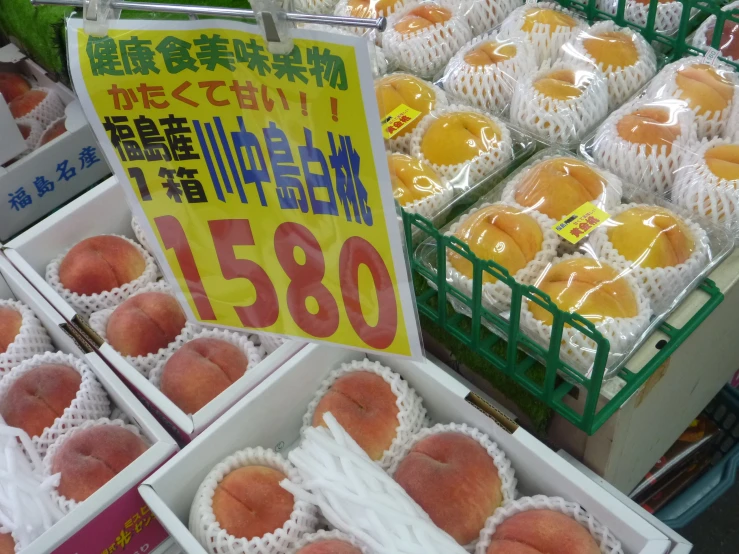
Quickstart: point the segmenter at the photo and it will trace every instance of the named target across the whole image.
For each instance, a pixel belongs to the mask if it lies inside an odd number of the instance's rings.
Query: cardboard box
[[[163,466],[140,487],[141,495],[183,550],[190,554],[207,554],[205,550],[189,531],[187,525],[191,503],[201,482],[214,465],[240,448],[261,446],[285,452],[298,441],[303,416],[318,387],[332,369],[345,362],[364,355],[344,349],[310,344],[257,387],[251,395],[241,400],[225,415]],[[436,422],[467,423],[485,432],[505,451],[515,469],[520,493],[559,496],[578,503],[605,525],[621,540],[626,554],[666,554],[672,542],[661,532],[540,442],[495,409],[465,383],[428,361],[416,362],[381,356],[369,355],[370,360],[377,360],[401,374],[422,397],[431,418]],[[246,426],[245,422],[260,422]]]
[[[99,234],[117,234],[135,238],[131,226],[131,216],[124,194],[115,177],[111,177],[51,215],[7,244],[6,255],[16,267],[67,320],[85,328],[99,354],[111,365],[147,406],[167,427],[170,432],[183,442],[187,442],[206,428],[236,402],[301,349],[305,344],[293,341],[285,343],[215,399],[195,414],[187,415],[108,344],[86,327],[86,323],[65,300],[45,282],[46,267],[51,260],[82,239]]]
[[[73,92],[61,84],[50,79],[41,67],[23,56],[13,44],[0,48],[0,71],[12,70],[23,74],[36,85],[54,90],[65,106],[67,132],[5,167],[1,166],[26,149],[25,143],[8,109],[5,101],[0,95],[0,135],[2,139],[0,149],[0,196],[3,200],[0,210],[0,241],[4,242],[42,218],[111,173],[103,154]]]
[[[43,554],[53,551],[58,554],[72,554],[84,552],[101,553],[117,541],[126,542],[130,552],[153,550],[167,539],[167,534],[156,519],[151,518],[148,525],[142,527],[139,533],[125,525],[137,513],[145,519],[150,518],[145,505],[137,490],[138,485],[157,468],[177,451],[176,443],[104,362],[82,339],[78,330],[64,320],[56,310],[23,278],[4,256],[0,255],[0,298],[16,298],[31,308],[48,331],[56,348],[84,359],[91,367],[115,406],[124,412],[141,430],[152,445],[145,453],[25,549],[22,554]]]

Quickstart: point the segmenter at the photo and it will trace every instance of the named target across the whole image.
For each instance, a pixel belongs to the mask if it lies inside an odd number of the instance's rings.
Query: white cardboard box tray
[[[207,554],[205,550],[189,531],[187,525],[191,503],[201,482],[215,464],[239,449],[258,446],[284,451],[297,443],[303,415],[320,384],[330,372],[344,362],[365,356],[351,350],[310,344],[257,387],[251,395],[241,400],[223,416],[148,479],[138,490],[174,539],[188,554]],[[521,494],[543,494],[561,497],[578,503],[605,525],[621,540],[626,554],[666,554],[673,544],[665,535],[531,435],[491,407],[465,384],[429,361],[417,362],[382,356],[369,355],[370,360],[378,360],[403,376],[420,395],[433,421],[467,423],[485,432],[505,451],[515,469]]]
[[[111,177],[43,220],[8,243],[5,252],[13,264],[66,319],[84,326],[84,321],[75,311],[45,280],[46,267],[51,260],[84,238],[101,234],[116,234],[135,239],[131,226],[131,215],[124,194],[115,177]],[[281,346],[220,395],[195,414],[189,415],[180,409],[108,344],[95,335],[93,339],[101,356],[112,366],[142,400],[167,426],[168,430],[183,442],[187,442],[203,430],[266,377],[288,360],[303,347],[303,343],[289,341]]]
[[[147,509],[137,490],[138,485],[157,468],[177,451],[176,443],[97,354],[75,335],[76,331],[60,315],[17,271],[0,253],[0,298],[16,298],[31,308],[48,331],[56,348],[84,359],[90,365],[116,407],[138,426],[152,445],[145,453],[25,549],[22,554],[43,554],[53,551],[60,554],[72,554],[86,552],[100,553],[119,541],[127,541],[132,553],[143,546],[151,550],[167,539],[167,533],[154,518],[144,527],[142,521],[140,533],[126,524],[137,512],[141,518]]]

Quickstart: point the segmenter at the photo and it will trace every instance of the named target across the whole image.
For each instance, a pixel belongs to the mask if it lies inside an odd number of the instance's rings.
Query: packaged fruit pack
[[[606,378],[620,368],[652,329],[661,322],[716,264],[732,250],[734,240],[723,227],[620,179],[618,176],[564,150],[549,149],[533,157],[470,210],[443,230],[457,239],[447,251],[445,269],[446,279],[455,292],[448,297],[456,311],[470,315],[474,273],[472,255],[482,260],[482,306],[490,312],[509,319],[511,306],[511,280],[537,288],[521,300],[520,328],[546,352],[552,337],[557,309],[577,316],[564,323],[560,359],[581,374],[590,377],[598,346],[582,329],[597,330],[611,343],[606,365]],[[436,274],[436,246],[430,238],[418,248],[417,255]],[[498,334],[501,329],[487,316],[482,323]],[[483,263],[493,261],[506,272]]]
[[[739,25],[735,21],[725,20],[723,26],[718,44],[718,48],[720,55],[730,60],[739,60]],[[715,15],[710,15],[699,27],[693,35],[692,41],[692,45],[705,51],[707,48],[711,47],[713,43],[717,19]],[[735,1],[729,3],[721,8],[722,11],[732,12],[739,9],[739,2]]]

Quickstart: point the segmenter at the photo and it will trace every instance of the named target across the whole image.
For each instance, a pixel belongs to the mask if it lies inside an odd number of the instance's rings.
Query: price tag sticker
[[[552,228],[557,234],[572,244],[576,244],[604,222],[610,218],[610,215],[590,202],[586,202],[561,220]]]
[[[384,117],[381,122],[384,138],[388,139],[392,138],[418,118],[422,113],[404,104],[401,104]]]
[[[216,326],[251,330],[417,358],[422,352],[412,290],[408,277],[402,233],[397,219],[366,45],[361,38],[320,31],[292,30],[294,47],[290,54],[271,54],[258,27],[233,21],[111,21],[107,37],[85,35],[80,19],[68,21],[69,57],[73,80],[86,115],[139,220],[155,247],[158,261],[191,320]]]

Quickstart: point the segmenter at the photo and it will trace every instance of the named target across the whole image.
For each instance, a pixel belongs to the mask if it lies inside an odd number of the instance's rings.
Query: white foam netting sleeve
[[[445,177],[439,175],[441,189],[433,194],[402,205],[403,209],[411,213],[419,214],[426,218],[431,220],[452,202],[454,198],[454,189]]]
[[[692,44],[694,46],[706,50],[710,45],[707,37],[709,30],[714,28],[716,23],[716,15],[711,15],[704,21],[703,21],[693,35]],[[726,5],[721,8],[722,11],[728,11],[739,8],[739,1],[735,1]],[[725,21],[724,31],[731,30],[733,23],[730,21]],[[734,59],[727,53],[726,55],[722,54],[721,55],[730,60]]]
[[[501,24],[515,9],[520,7],[524,4],[524,0],[463,0],[464,9],[466,13],[466,19],[474,35],[478,35],[487,31]]]
[[[29,120],[36,120],[40,125],[41,129],[45,129],[54,121],[64,116],[65,107],[60,97],[54,90],[41,87],[35,87],[31,90],[39,90],[47,93],[45,98],[39,103],[28,113],[21,116],[16,119],[17,122],[25,122]]]
[[[670,36],[679,29],[680,20],[682,15],[682,3],[676,0],[674,1],[669,0],[665,2],[659,2],[654,24],[654,29]],[[649,4],[643,4],[637,0],[627,0],[624,15],[625,20],[643,27],[647,27],[649,8]],[[618,0],[597,0],[596,5],[598,9],[612,15],[616,15],[618,4]],[[694,8],[693,13],[697,12]]]
[[[213,496],[218,485],[229,473],[239,468],[252,465],[266,466],[277,470],[285,474],[288,481],[298,488],[302,485],[302,478],[294,466],[279,454],[267,449],[256,447],[238,451],[228,457],[214,467],[199,486],[191,507],[189,521],[189,529],[206,550],[214,554],[282,554],[291,550],[302,535],[315,532],[318,521],[316,506],[296,496],[294,506],[289,520],[281,527],[270,533],[248,540],[244,537],[235,537],[222,528],[213,511]],[[281,483],[284,488],[295,494]]]
[[[15,310],[20,313],[22,318],[20,330],[5,352],[0,355],[0,377],[6,374],[14,367],[35,355],[54,350],[52,343],[47,331],[31,309],[20,301],[12,300],[0,300],[0,306]]]
[[[142,227],[136,218],[132,216],[131,226],[137,241],[145,250],[153,256],[154,252],[146,236]]]
[[[350,544],[360,550],[364,554],[374,554],[366,546],[353,536],[334,529],[329,531],[325,530],[320,530],[315,533],[305,535],[298,541],[293,550],[290,551],[286,554],[298,554],[301,549],[312,544],[330,540],[337,541],[341,541]]]
[[[371,372],[382,378],[390,387],[397,399],[395,404],[398,408],[398,424],[396,436],[393,440],[389,449],[384,452],[382,459],[378,462],[381,467],[387,468],[406,442],[423,427],[426,413],[422,400],[412,387],[400,375],[378,362],[372,362],[366,358],[342,364],[339,368],[333,370],[321,384],[303,417],[303,424],[301,430],[301,435],[305,434],[308,429],[312,428],[315,411],[320,401],[338,379],[348,374],[356,372]]]
[[[145,261],[145,267],[143,273],[134,280],[108,291],[97,294],[87,295],[80,295],[65,288],[61,282],[59,275],[59,269],[62,261],[71,248],[58,256],[49,263],[46,269],[46,280],[57,293],[81,315],[88,317],[94,312],[116,306],[144,287],[156,281],[158,273],[158,267],[152,255],[143,247],[127,237],[120,235],[112,235],[125,240],[135,247]]]
[[[295,9],[300,12],[309,14],[322,15],[332,15],[338,3],[338,0],[295,0]]]

